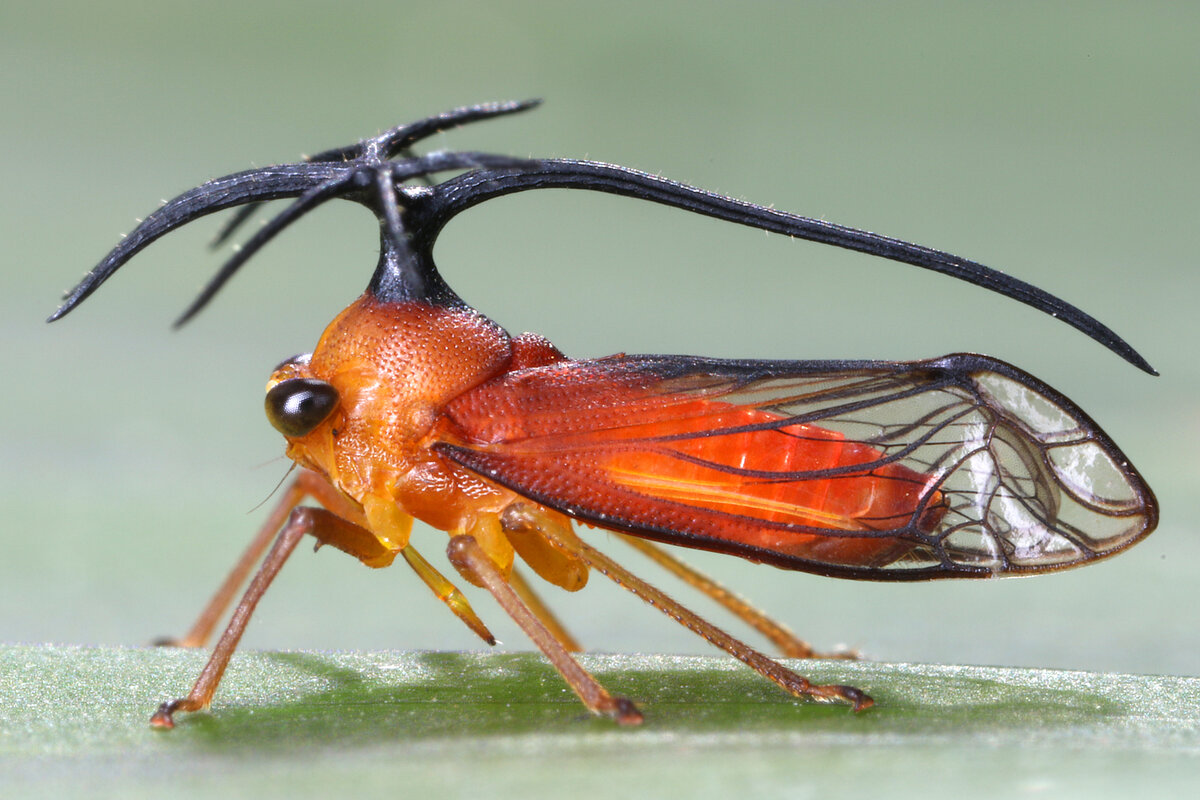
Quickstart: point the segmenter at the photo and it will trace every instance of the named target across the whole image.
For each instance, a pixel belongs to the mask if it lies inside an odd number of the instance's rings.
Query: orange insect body
[[[522,390],[532,376],[524,371],[566,360],[551,344],[532,336],[513,338],[479,313],[419,303],[381,303],[367,293],[332,321],[309,359],[285,363],[270,379],[268,389],[293,378],[322,380],[337,389],[339,409],[309,433],[289,441],[287,455],[323,477],[363,508],[367,528],[392,552],[407,546],[412,516],[446,532],[474,534],[494,562],[506,572],[513,564],[513,547],[495,520],[521,497],[447,458],[435,446],[442,442],[479,448],[485,460],[488,442],[502,438],[550,436],[524,455],[519,483],[537,487],[539,475],[555,482],[544,490],[565,501],[610,506],[614,515],[634,525],[660,525],[710,539],[853,566],[883,566],[914,546],[896,538],[837,538],[779,530],[773,523],[857,531],[886,530],[921,512],[928,530],[941,518],[936,500],[926,510],[924,497],[934,479],[899,464],[887,464],[869,473],[802,482],[761,479],[719,470],[722,463],[760,474],[817,471],[877,462],[880,452],[814,425],[757,428],[780,417],[755,409],[681,395],[652,395],[621,380],[580,381],[588,366],[569,363],[557,371],[563,381],[537,381],[533,392]],[[623,502],[585,496],[601,474],[640,492]],[[586,402],[587,429],[563,430],[562,414]],[[664,442],[654,450],[633,444],[649,436]],[[671,507],[674,499],[686,499],[704,507]],[[733,431],[717,437],[695,436],[713,430]],[[560,575],[546,574],[541,577],[561,585]]]
[[[285,227],[325,200],[341,196],[367,205],[381,221],[381,256],[367,291],[328,325],[312,354],[287,360],[271,374],[265,404],[270,421],[287,439],[287,455],[303,469],[181,645],[202,646],[256,563],[262,562],[190,695],[161,706],[152,724],[171,728],[174,713],[207,707],[254,608],[301,538],[310,535],[376,568],[402,557],[447,607],[486,642],[496,641],[459,590],[418,553],[409,540],[414,517],[451,534],[446,557],[466,580],[487,590],[545,654],[589,709],[629,725],[643,719],[631,701],[610,694],[569,655],[580,647],[521,575],[518,558],[544,580],[570,592],[584,587],[593,568],[798,697],[845,702],[860,711],[874,702],[854,686],[816,685],[713,626],[575,536],[570,519],[632,535],[636,548],[743,619],[789,656],[818,655],[794,634],[646,540],[729,553],[791,569],[879,581],[1033,573],[1084,564],[1121,552],[1154,529],[1158,514],[1153,494],[1114,443],[1069,399],[1015,367],[985,356],[958,354],[925,361],[726,361],[683,356],[621,356],[570,361],[547,340],[532,333],[514,337],[462,301],[441,279],[431,255],[438,233],[453,216],[487,199],[529,189],[584,188],[649,200],[734,222],[866,252],[960,277],[1054,314],[1150,373],[1152,369],[1127,343],[1083,312],[1019,280],[947,253],[726,198],[618,166],[560,159],[522,160],[482,153],[407,154],[414,143],[444,128],[529,108],[519,102],[458,109],[307,160],[223,177],[181,195],[150,215],[77,286],[51,320],[66,314],[148,243],[205,213],[287,197],[296,201],[248,240],[185,313],[184,321],[201,308],[248,258]],[[403,184],[446,170],[461,174],[424,187]],[[245,208],[219,237],[223,240],[246,218]]]

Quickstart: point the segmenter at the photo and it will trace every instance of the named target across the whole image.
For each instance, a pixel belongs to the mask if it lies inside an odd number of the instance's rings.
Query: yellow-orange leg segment
[[[840,659],[853,660],[859,657],[854,651],[826,653],[816,652],[808,643],[798,637],[785,626],[772,619],[738,595],[716,581],[683,562],[652,542],[636,537],[620,534],[619,538],[686,583],[712,599],[770,640],[784,656],[794,658]]]
[[[724,650],[792,695],[820,700],[847,702],[856,711],[865,710],[874,704],[873,699],[857,688],[843,685],[816,685],[725,632],[684,607],[661,591],[641,580],[602,553],[582,542],[572,544],[558,538],[548,531],[548,538],[559,546],[574,549],[591,567],[714,645]]]
[[[623,725],[640,724],[644,718],[630,699],[609,694],[570,654],[559,640],[521,599],[505,577],[475,540],[466,534],[451,537],[447,552],[450,561],[467,576],[474,578],[495,597],[497,601],[548,659],[589,710],[597,714],[608,716]]]
[[[439,572],[409,544],[401,551],[407,563],[445,605],[488,645],[496,645],[495,637],[475,613],[463,593]]]
[[[322,544],[330,544],[352,553],[364,561],[385,555],[370,550],[370,542],[381,552],[386,549],[366,531],[326,510],[299,506],[293,510],[233,614],[213,653],[187,697],[162,704],[151,719],[152,726],[169,729],[174,726],[173,715],[179,711],[197,711],[209,705],[232,655],[257,604],[303,536],[310,533]],[[353,550],[362,545],[368,545],[361,553]]]

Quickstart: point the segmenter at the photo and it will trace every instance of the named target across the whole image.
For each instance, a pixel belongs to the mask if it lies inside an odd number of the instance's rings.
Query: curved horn
[[[1158,374],[1140,354],[1111,329],[1073,305],[1026,282],[973,261],[894,238],[744,202],[625,167],[590,161],[545,159],[509,168],[475,170],[434,186],[433,194],[410,214],[411,236],[426,247],[450,219],[468,208],[495,197],[536,189],[564,188],[590,190],[637,198],[756,228],[873,255],[939,272],[1012,298],[1071,325],[1145,372]]]

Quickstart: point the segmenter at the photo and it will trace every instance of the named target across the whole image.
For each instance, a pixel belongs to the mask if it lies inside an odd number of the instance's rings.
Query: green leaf
[[[1200,679],[1017,669],[847,662],[794,662],[800,672],[818,681],[851,683],[871,692],[879,705],[865,713],[795,700],[730,658],[590,655],[580,659],[610,690],[631,696],[646,714],[646,724],[631,730],[588,715],[557,675],[538,655],[431,652],[244,652],[235,656],[210,712],[181,716],[174,731],[153,731],[147,718],[160,701],[186,693],[208,654],[185,650],[10,646],[0,648],[0,784],[17,788],[19,796],[279,795],[300,796],[366,795],[413,796],[432,791],[456,795],[581,797],[624,795],[719,797],[825,796],[880,791],[892,796],[982,796],[1041,791],[1096,796],[1182,789],[1200,777]]]

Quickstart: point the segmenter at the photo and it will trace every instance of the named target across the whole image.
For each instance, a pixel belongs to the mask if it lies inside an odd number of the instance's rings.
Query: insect
[[[365,293],[328,325],[312,353],[285,360],[269,376],[266,415],[287,441],[287,455],[302,469],[181,645],[202,646],[248,578],[249,585],[190,694],[160,706],[151,724],[172,728],[175,714],[207,708],[258,600],[305,534],[378,568],[400,556],[449,608],[487,643],[496,641],[457,586],[417,552],[409,539],[414,517],[449,533],[448,560],[461,578],[489,592],[553,664],[589,710],[628,725],[643,720],[633,701],[607,692],[570,654],[580,647],[534,590],[524,571],[567,591],[580,590],[597,570],[796,696],[869,708],[873,699],[854,686],[816,685],[689,611],[575,535],[571,520],[611,530],[763,632],[787,656],[815,656],[806,643],[655,543],[728,553],[781,568],[849,578],[896,581],[1038,573],[1087,564],[1120,552],[1154,530],[1158,509],[1152,491],[1109,437],[1069,399],[1016,367],[982,355],[958,354],[922,361],[760,361],[653,355],[571,360],[540,335],[511,335],[460,299],[441,277],[431,255],[438,234],[459,212],[496,197],[539,188],[587,189],[647,200],[733,222],[868,253],[952,275],[1053,314],[1152,375],[1151,366],[1116,334],[1078,309],[1024,282],[940,251],[723,197],[623,167],[591,161],[516,158],[481,152],[412,153],[412,146],[439,131],[531,108],[534,101],[462,107],[296,163],[250,170],[212,180],[169,201],[149,216],[68,294],[51,322],[75,308],[127,261],[161,236],[206,214],[241,206],[217,238],[227,241],[263,201],[294,200],[247,240],[182,315],[179,325],[204,307],[243,263],[289,225],[330,198],[348,199],[371,209],[380,223],[380,258]]]

